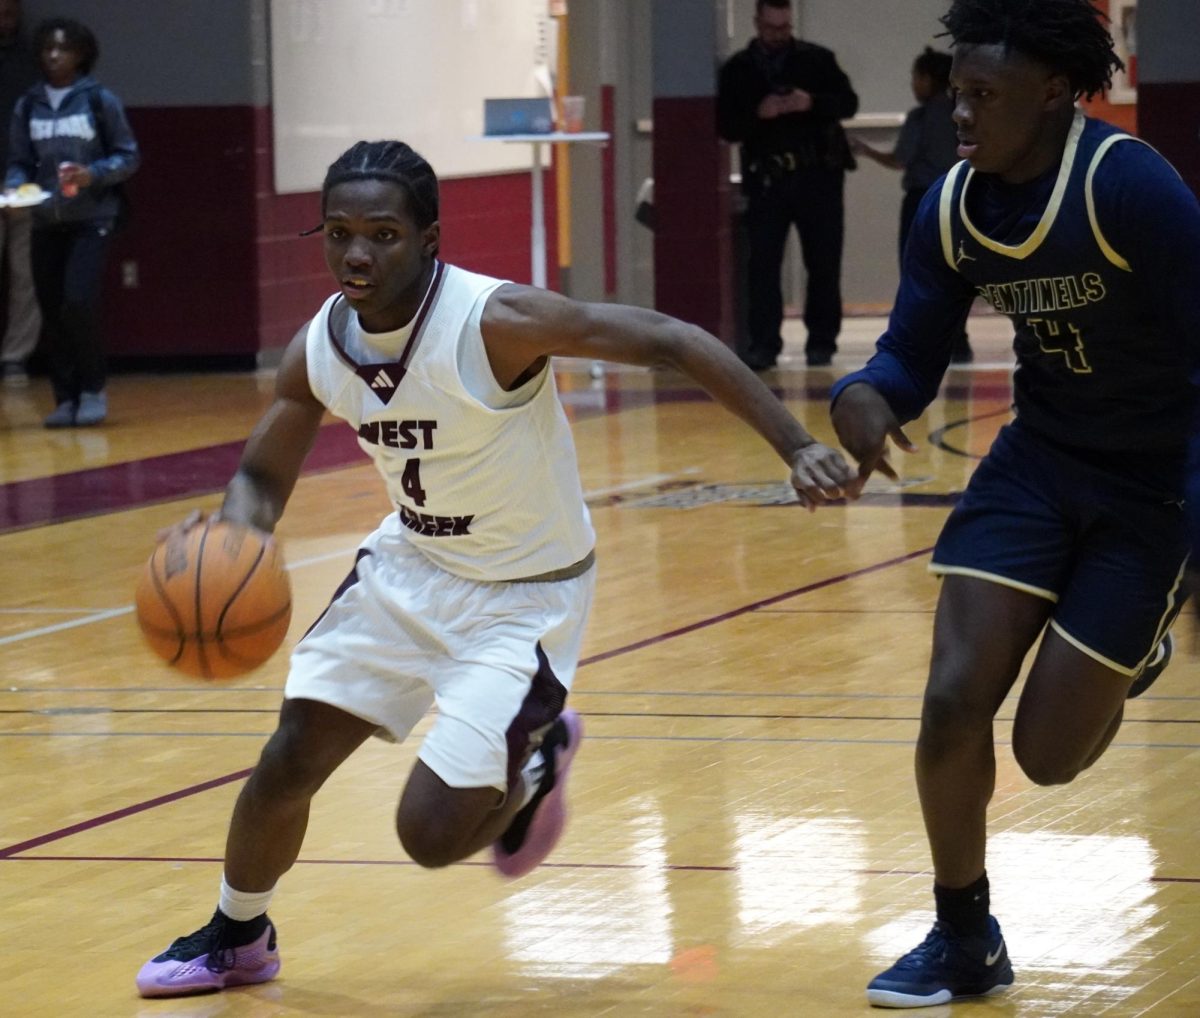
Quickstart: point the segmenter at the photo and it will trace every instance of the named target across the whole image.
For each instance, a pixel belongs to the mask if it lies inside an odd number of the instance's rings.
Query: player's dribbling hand
[[[886,400],[876,389],[864,382],[848,386],[839,397],[832,411],[832,422],[842,445],[859,464],[856,482],[860,490],[872,473],[877,470],[892,481],[900,480],[886,457],[888,438],[905,453],[914,453],[918,449],[907,437]]]
[[[800,503],[812,512],[820,505],[835,499],[858,497],[859,486],[855,472],[837,451],[820,443],[813,443],[800,449],[793,458],[791,480]]]
[[[182,521],[159,530],[156,536],[156,541],[161,544],[174,534],[185,534],[195,527],[203,523],[209,514],[201,510],[197,509],[190,512]]]

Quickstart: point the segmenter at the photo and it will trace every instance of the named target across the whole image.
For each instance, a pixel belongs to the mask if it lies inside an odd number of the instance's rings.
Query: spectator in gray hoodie
[[[99,307],[104,266],[112,237],[124,214],[125,200],[120,184],[139,167],[139,151],[119,99],[89,75],[100,53],[93,33],[79,22],[59,17],[43,21],[34,32],[34,46],[44,79],[22,95],[14,110],[9,135],[9,161],[4,185],[10,192],[24,184],[37,184],[48,197],[34,209],[32,259],[35,285],[49,343],[51,373],[56,407],[43,423],[50,428],[97,425],[107,418],[105,359],[99,325]]]

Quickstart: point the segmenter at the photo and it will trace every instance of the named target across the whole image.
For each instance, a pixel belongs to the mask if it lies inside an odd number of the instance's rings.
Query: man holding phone
[[[747,345],[738,354],[755,371],[773,367],[781,351],[783,307],[780,274],[786,240],[793,223],[798,230],[807,280],[803,319],[807,330],[806,359],[808,366],[828,366],[836,349],[842,314],[840,276],[844,228],[844,173],[855,166],[840,120],[855,116],[859,99],[830,49],[794,38],[790,0],[757,0],[755,17],[756,37],[721,67],[718,91],[718,130],[725,141],[741,144],[742,189],[747,199],[746,217],[749,249],[749,313]]]

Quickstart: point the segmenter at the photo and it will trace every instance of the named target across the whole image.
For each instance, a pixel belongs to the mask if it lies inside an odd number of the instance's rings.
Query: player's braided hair
[[[1125,66],[1114,51],[1112,38],[1104,22],[1109,19],[1089,0],[954,0],[950,11],[940,19],[955,44],[999,44],[1067,75],[1076,96],[1083,95],[1089,98],[1111,86],[1112,71]]]
[[[375,179],[389,181],[399,184],[407,195],[410,213],[419,228],[425,229],[439,218],[439,202],[437,178],[429,163],[404,142],[388,140],[384,141],[360,141],[345,152],[329,167],[322,187],[321,207],[324,214],[329,193],[335,185],[352,180]]]

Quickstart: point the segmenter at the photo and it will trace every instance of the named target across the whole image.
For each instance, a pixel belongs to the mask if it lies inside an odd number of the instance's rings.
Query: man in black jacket
[[[840,121],[856,114],[859,100],[831,50],[793,37],[790,0],[757,0],[755,19],[757,35],[745,49],[733,55],[721,69],[718,94],[718,128],[722,139],[741,144],[742,187],[748,202],[746,217],[749,248],[749,339],[740,356],[755,371],[773,367],[782,348],[782,296],[780,273],[787,234],[792,224],[798,229],[807,279],[804,319],[807,330],[806,359],[809,366],[829,365],[841,326],[840,274],[844,228],[844,172],[855,167]]]

